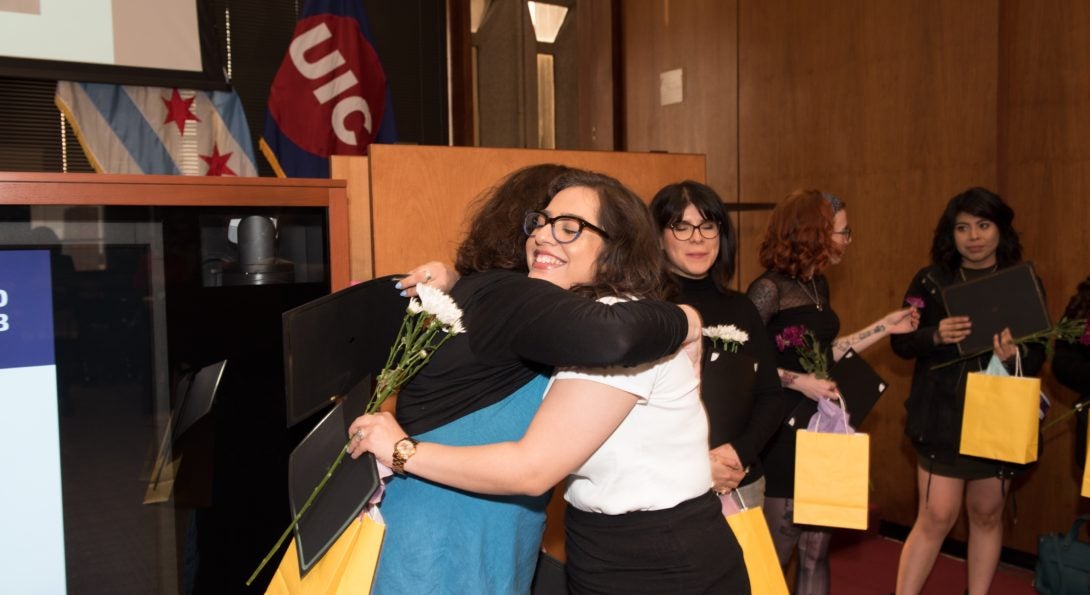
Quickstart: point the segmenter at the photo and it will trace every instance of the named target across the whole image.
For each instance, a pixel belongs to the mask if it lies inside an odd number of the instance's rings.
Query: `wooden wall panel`
[[[363,280],[372,278],[373,264],[371,226],[369,169],[368,158],[364,156],[332,156],[330,161],[331,179],[346,180],[348,199],[348,210],[347,215],[350,234],[349,242],[350,274],[352,280]]]
[[[1016,210],[1015,224],[1021,235],[1026,259],[1034,262],[1045,287],[1050,312],[1058,319],[1078,283],[1090,274],[1090,203],[1085,198],[1090,192],[1090,53],[1090,4],[1076,0],[1037,2],[1005,0],[1000,4],[999,136],[998,157],[1000,192]],[[1019,527],[1014,528],[1015,547],[1033,552],[1035,533],[1064,530],[1079,511],[1085,512],[1086,502],[1078,497],[1079,486],[1073,466],[1074,424],[1071,420],[1050,429],[1044,436],[1042,459],[1018,490]],[[1052,417],[1068,410],[1077,397],[1046,374],[1044,390],[1057,402]]]
[[[736,0],[625,0],[620,4],[623,48],[624,106],[626,149],[633,151],[659,151],[706,154],[708,159],[708,182],[726,202],[737,202],[737,35],[736,22],[737,4]],[[683,70],[683,102],[660,106],[660,73],[678,68]]]
[[[701,155],[671,155],[607,152],[382,145],[373,147],[370,157],[374,277],[403,272],[426,261],[439,259],[451,262],[466,225],[472,201],[510,172],[524,166],[541,163],[559,163],[602,172],[616,177],[647,201],[661,186],[686,177],[702,181],[705,175],[705,158]]]
[[[777,2],[742,1],[739,13],[739,139],[741,195],[752,201],[777,201],[793,188],[806,187],[829,191],[845,199],[855,236],[843,263],[829,271],[834,307],[841,316],[842,333],[855,331],[897,307],[913,273],[927,263],[931,231],[948,197],[970,185],[995,185],[995,137],[997,9],[993,1],[956,3],[785,0]],[[864,355],[892,385],[862,429],[872,434],[872,499],[882,518],[908,525],[914,520],[916,501],[914,454],[903,435],[904,409],[912,366],[893,355],[886,341]],[[742,271],[757,274],[756,250],[760,234],[756,225],[743,228],[743,256]]]
[[[592,2],[579,2],[575,3],[578,52],[580,56],[577,75],[576,124],[576,147],[557,146],[560,148],[574,148],[588,150],[613,150],[617,148],[614,141],[615,126],[613,52],[613,0],[596,0]]]

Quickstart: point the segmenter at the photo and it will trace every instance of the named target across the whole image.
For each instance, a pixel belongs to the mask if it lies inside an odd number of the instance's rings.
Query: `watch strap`
[[[407,462],[415,453],[415,448],[419,441],[411,437],[407,436],[397,442],[394,446],[391,468],[396,474],[404,474],[404,466]],[[402,443],[409,442],[412,447],[407,454],[403,454],[402,449]]]

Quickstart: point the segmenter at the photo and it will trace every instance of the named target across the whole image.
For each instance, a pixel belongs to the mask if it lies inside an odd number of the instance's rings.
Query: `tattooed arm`
[[[861,330],[849,335],[838,337],[832,344],[833,357],[837,362],[850,349],[860,352],[872,345],[885,336],[893,334],[901,334],[914,331],[919,323],[919,312],[913,307],[909,307],[892,312]]]

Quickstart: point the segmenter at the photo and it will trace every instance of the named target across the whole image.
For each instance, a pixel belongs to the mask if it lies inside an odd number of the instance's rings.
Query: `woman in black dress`
[[[735,351],[706,339],[701,377],[701,396],[708,414],[710,428],[709,441],[714,487],[721,497],[734,499],[734,505],[763,506],[765,481],[759,454],[778,427],[785,413],[786,402],[777,373],[776,353],[759,314],[751,301],[743,294],[728,287],[735,270],[736,234],[725,207],[713,189],[698,182],[687,181],[662,188],[651,202],[651,211],[659,230],[668,269],[680,286],[680,292],[675,301],[696,307],[703,319],[705,328],[730,324],[749,336]]]
[[[917,452],[918,514],[900,556],[896,592],[909,595],[921,592],[944,540],[958,518],[964,498],[969,524],[967,570],[969,595],[987,594],[997,566],[1002,543],[1002,514],[1009,480],[1021,466],[959,454],[959,447],[967,374],[985,369],[993,353],[936,369],[935,365],[956,360],[960,355],[956,345],[972,332],[969,317],[946,317],[941,290],[1020,262],[1021,244],[1012,224],[1015,212],[997,195],[983,188],[972,188],[950,199],[936,226],[931,249],[932,264],[916,273],[906,292],[906,303],[923,300],[919,330],[891,338],[894,353],[916,360],[908,401],[905,432]],[[992,337],[994,354],[1012,370],[1017,349],[1008,329]],[[1026,348],[1021,363],[1025,375],[1034,375],[1044,361],[1044,347],[1036,343]]]
[[[747,293],[758,309],[771,337],[779,335],[788,327],[802,325],[815,334],[825,351],[826,362],[835,362],[850,349],[859,352],[888,335],[909,332],[916,327],[920,315],[911,307],[892,312],[856,333],[838,337],[841,322],[831,307],[827,280],[822,273],[829,266],[839,263],[852,238],[844,203],[835,196],[814,190],[795,190],[774,209],[760,249],[761,264],[768,269],[749,286]],[[793,521],[793,506],[796,429],[806,426],[822,398],[839,399],[835,383],[804,372],[795,349],[785,349],[777,356],[781,383],[790,402],[788,413],[771,443],[762,454],[767,479],[765,513],[781,564],[785,568],[797,546],[799,554],[795,592],[799,594],[825,594],[829,591],[828,549],[832,530],[819,527],[796,525]]]

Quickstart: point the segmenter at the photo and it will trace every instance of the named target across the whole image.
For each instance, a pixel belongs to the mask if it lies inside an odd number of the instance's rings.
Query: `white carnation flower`
[[[749,334],[733,325],[716,325],[718,326],[703,327],[702,332],[703,336],[709,337],[712,341],[714,347],[717,343],[722,343],[723,347],[733,352],[737,351],[738,347],[746,343],[749,339]],[[710,361],[715,361],[716,357]]]
[[[733,341],[742,344],[746,343],[748,341],[749,337],[748,333],[737,328],[732,325],[728,325],[725,330],[724,337],[727,341]]]
[[[465,329],[461,320],[462,312],[452,298],[442,291],[427,284],[418,284],[417,290],[423,310],[429,314],[435,316],[451,335],[464,333]]]

